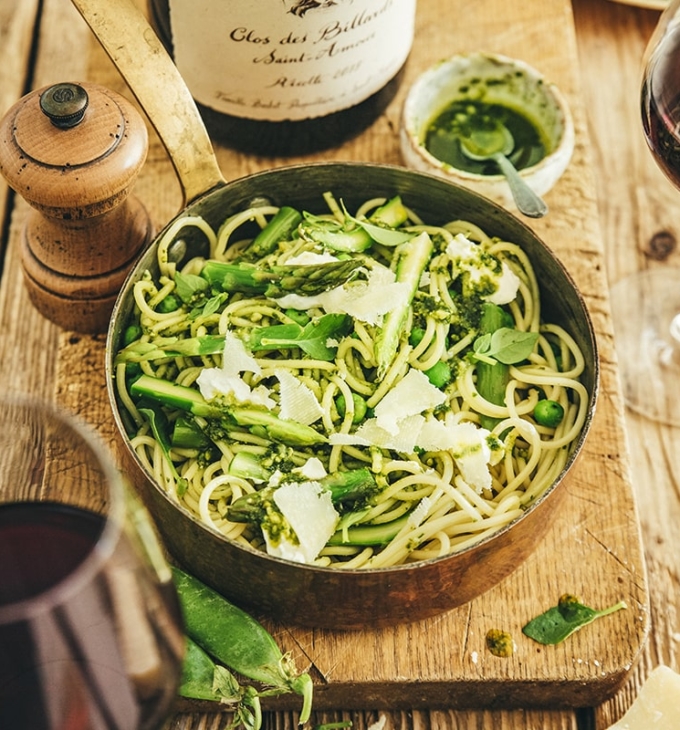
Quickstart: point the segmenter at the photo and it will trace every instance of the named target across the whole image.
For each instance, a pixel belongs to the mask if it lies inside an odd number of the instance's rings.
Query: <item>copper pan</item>
[[[288,166],[226,182],[219,169],[209,138],[187,87],[152,29],[131,0],[72,0],[122,74],[167,148],[182,187],[186,206],[180,214],[201,215],[215,228],[225,217],[261,199],[312,211],[319,208],[322,193],[330,189],[351,208],[369,197],[398,194],[427,221],[437,224],[459,217],[478,223],[485,231],[519,243],[530,257],[542,286],[544,317],[564,325],[584,352],[587,364],[585,383],[590,395],[589,416],[584,430],[560,477],[517,521],[467,550],[437,559],[386,569],[342,571],[290,563],[236,544],[214,532],[172,501],[146,472],[127,442],[113,386],[112,361],[133,305],[131,287],[146,269],[156,270],[156,239],[133,268],[117,299],[108,334],[106,372],[107,387],[129,475],[147,502],[170,553],[185,567],[239,605],[292,624],[339,629],[387,625],[429,617],[468,602],[490,588],[514,571],[541,541],[551,523],[591,425],[599,381],[598,357],[591,319],[584,302],[570,276],[548,247],[521,221],[494,203],[468,190],[439,179],[398,167],[359,163],[331,163]],[[204,242],[188,237],[173,253],[178,259],[197,254]]]

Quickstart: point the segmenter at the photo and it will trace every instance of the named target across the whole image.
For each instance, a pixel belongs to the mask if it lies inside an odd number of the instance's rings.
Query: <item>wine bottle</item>
[[[417,0],[151,0],[152,19],[199,107],[209,133],[221,143],[247,153],[285,156],[303,154],[336,146],[367,128],[384,110],[398,90],[413,40]]]

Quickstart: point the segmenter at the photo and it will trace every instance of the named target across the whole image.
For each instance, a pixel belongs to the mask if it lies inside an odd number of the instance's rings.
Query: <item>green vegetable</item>
[[[599,611],[583,605],[576,597],[570,594],[565,594],[559,598],[557,606],[551,608],[533,619],[524,626],[522,630],[525,635],[541,644],[557,644],[561,642],[577,630],[599,618],[623,609],[627,608],[626,602],[621,601],[610,607]]]
[[[351,422],[355,424],[362,422],[366,416],[368,410],[366,400],[359,395],[353,392],[352,394],[352,400],[354,407],[354,414]],[[335,399],[336,407],[340,416],[344,418],[346,411],[346,401],[344,395],[341,394]]]
[[[553,400],[547,399],[542,399],[536,403],[533,414],[536,421],[539,425],[554,428],[560,424],[564,416],[564,409],[561,404]]]
[[[159,405],[147,399],[142,399],[138,405],[138,409],[146,418],[149,423],[154,436],[156,440],[159,444],[164,457],[176,482],[178,494],[181,495],[185,492],[188,486],[187,480],[181,477],[177,471],[170,455],[171,444],[169,434],[169,425],[166,417]]]
[[[352,325],[352,319],[346,314],[327,314],[319,318],[312,320],[304,326],[293,323],[257,328],[253,329],[248,342],[248,346],[252,352],[267,350],[277,350],[288,349],[292,347],[301,349],[312,358],[325,361],[332,361],[335,357],[337,350],[337,344],[329,345],[329,341],[335,343],[348,333]]]
[[[438,388],[444,388],[447,384],[451,382],[452,377],[452,373],[450,364],[440,360],[433,366],[424,372],[431,384]]]
[[[374,546],[386,544],[396,536],[399,532],[407,523],[409,516],[406,515],[398,519],[386,523],[371,525],[357,525],[343,529],[338,529],[328,541],[328,545],[337,545]]]
[[[262,683],[267,687],[259,695],[293,692],[302,696],[303,703],[299,718],[300,725],[307,722],[311,714],[313,694],[313,683],[308,673],[298,673],[290,656],[283,654],[274,639],[258,621],[194,577],[173,566],[172,571],[184,619],[186,634],[205,651],[221,664],[246,678]]]
[[[506,390],[509,378],[509,370],[507,365],[492,358],[479,359],[476,366],[477,378],[477,389],[481,396],[488,401],[497,405],[504,405]],[[487,302],[482,307],[482,314],[480,325],[481,337],[486,337],[490,343],[491,335],[502,327],[507,320],[505,312],[499,306]],[[491,430],[500,421],[492,416],[481,415],[480,420],[481,427]]]
[[[202,299],[208,291],[208,282],[203,278],[197,275],[191,274],[184,274],[178,271],[174,274],[175,290],[178,296],[185,304],[192,304],[198,299]]]
[[[167,294],[158,304],[155,310],[161,313],[170,313],[176,311],[181,305],[181,301],[178,296],[171,294]]]
[[[423,232],[403,245],[395,254],[397,258],[396,273],[396,280],[407,285],[407,296],[385,315],[382,327],[375,340],[375,355],[378,368],[378,379],[382,379],[392,363],[397,352],[404,329],[404,325],[423,272],[427,266],[433,250],[433,244],[428,234]]]
[[[413,347],[417,347],[425,336],[426,330],[420,327],[416,327],[411,330],[409,337],[409,344]]]
[[[379,492],[379,487],[369,469],[364,468],[353,470],[333,473],[319,480],[321,487],[331,492],[331,500],[335,506],[341,503],[367,499]],[[256,524],[262,527],[266,521],[272,518],[272,509],[275,515],[274,519],[278,521],[283,518],[273,502],[273,497],[276,487],[266,486],[258,491],[246,494],[233,501],[227,509],[227,518],[234,522],[243,522]],[[247,478],[245,475],[258,473],[252,465],[241,459],[237,465],[233,459],[230,465],[228,473]],[[264,470],[259,474],[266,474]],[[243,471],[237,471],[238,467]]]
[[[258,234],[243,252],[243,257],[248,260],[254,260],[262,257],[272,252],[280,241],[289,240],[302,219],[302,215],[296,210],[287,206],[282,206],[269,222]]]
[[[281,419],[269,411],[255,406],[235,406],[224,404],[207,403],[199,391],[189,387],[178,385],[166,380],[143,374],[130,385],[130,394],[136,397],[146,397],[161,404],[189,412],[197,416],[216,419],[223,419],[230,423],[250,429],[255,428],[263,430],[271,440],[294,445],[310,446],[326,442],[326,437],[310,427],[288,419]]]
[[[127,346],[131,344],[140,338],[142,334],[142,328],[137,324],[130,324],[125,330],[123,336],[123,346]]]
[[[342,285],[357,276],[363,263],[360,259],[352,258],[318,265],[274,266],[265,270],[246,263],[226,263],[214,260],[207,260],[200,274],[211,286],[223,292],[240,292],[251,295],[260,294],[270,298],[277,298],[293,293],[303,296],[314,296]]]
[[[182,338],[174,337],[161,340],[157,339],[154,343],[137,341],[130,344],[118,352],[115,359],[115,364],[123,362],[138,362],[159,360],[177,357],[200,357],[215,354],[220,354],[224,351],[225,335],[205,335],[200,337]]]
[[[186,649],[182,669],[182,674],[178,694],[186,698],[219,702],[225,705],[230,705],[235,715],[233,726],[242,725],[248,730],[259,730],[262,723],[262,714],[258,691],[253,686],[241,687],[232,673],[224,667],[215,663],[205,651],[189,637],[185,637]]]
[[[175,421],[172,433],[171,442],[173,447],[192,449],[205,449],[213,445],[211,440],[191,417],[179,416]]]
[[[504,405],[509,373],[508,365],[520,362],[530,355],[538,337],[537,333],[523,332],[507,326],[508,315],[502,308],[486,301],[482,307],[482,314],[480,322],[480,335],[473,344],[473,357],[477,362],[477,389],[481,396],[488,401],[497,405]],[[498,423],[498,419],[483,415],[480,417],[481,426],[490,430]]]
[[[313,243],[321,244],[333,250],[345,252],[361,252],[370,248],[374,242],[387,246],[398,246],[413,237],[413,233],[394,230],[407,221],[408,212],[402,203],[400,197],[396,196],[379,208],[366,220],[353,217],[344,210],[344,222],[340,222],[308,213],[304,213],[304,219],[298,228],[302,238]]]

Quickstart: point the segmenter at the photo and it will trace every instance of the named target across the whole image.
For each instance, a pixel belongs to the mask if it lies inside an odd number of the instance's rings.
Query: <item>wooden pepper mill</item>
[[[117,295],[136,257],[153,236],[150,220],[144,207],[130,191],[146,158],[148,147],[148,133],[142,117],[124,97],[96,84],[61,83],[32,92],[18,101],[0,122],[0,171],[10,186],[32,206],[21,240],[21,259],[26,287],[32,302],[43,315],[61,327],[81,333],[100,333],[106,331]]]

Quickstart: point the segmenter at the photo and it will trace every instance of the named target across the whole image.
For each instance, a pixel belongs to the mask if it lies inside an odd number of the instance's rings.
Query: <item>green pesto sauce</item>
[[[494,656],[506,658],[512,656],[514,651],[514,642],[511,635],[507,632],[497,629],[491,629],[487,632],[486,639],[486,644],[488,649]]]
[[[460,147],[460,136],[469,136],[472,131],[481,131],[494,128],[499,120],[511,133],[515,142],[515,147],[508,157],[518,170],[534,165],[546,156],[546,144],[540,132],[533,122],[516,110],[499,104],[491,104],[476,100],[458,99],[449,104],[428,126],[425,137],[425,148],[436,158],[458,169],[481,175],[496,175],[500,174],[496,164],[493,160],[479,161],[472,160],[465,156]]]

